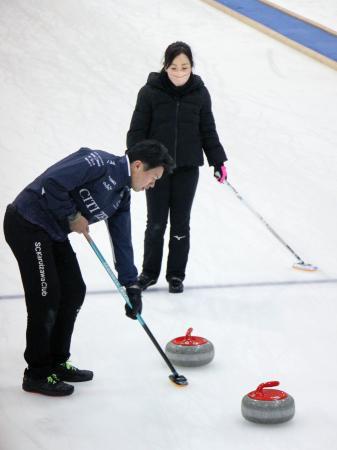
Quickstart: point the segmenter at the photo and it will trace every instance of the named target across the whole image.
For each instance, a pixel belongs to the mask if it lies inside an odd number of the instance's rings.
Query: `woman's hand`
[[[227,171],[225,166],[223,162],[222,164],[214,165],[214,176],[217,180],[220,183],[224,183],[224,182],[227,178]]]

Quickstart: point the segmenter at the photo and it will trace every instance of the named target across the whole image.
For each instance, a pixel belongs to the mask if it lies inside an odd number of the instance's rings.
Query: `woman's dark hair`
[[[194,65],[194,63],[191,49],[189,45],[181,41],[177,41],[169,45],[166,50],[164,55],[163,70],[168,68],[171,65],[173,61],[178,55],[183,54],[189,59],[192,68]]]
[[[129,159],[130,163],[131,163],[137,160],[143,162],[146,167],[145,170],[147,170],[161,166],[164,168],[164,173],[171,173],[175,166],[174,161],[169,154],[167,148],[163,144],[156,140],[144,140],[139,142],[125,152]]]

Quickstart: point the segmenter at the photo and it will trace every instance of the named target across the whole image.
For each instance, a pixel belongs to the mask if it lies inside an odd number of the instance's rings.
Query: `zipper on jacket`
[[[178,125],[178,115],[180,106],[180,102],[181,101],[177,100],[176,109],[175,126],[175,132],[174,149],[174,162],[177,163],[176,158],[177,147],[177,143]]]

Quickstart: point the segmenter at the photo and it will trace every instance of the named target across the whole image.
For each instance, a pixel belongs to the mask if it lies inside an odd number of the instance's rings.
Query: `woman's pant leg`
[[[171,175],[167,175],[157,182],[155,187],[146,191],[147,209],[147,225],[145,233],[144,248],[143,271],[145,273],[154,279],[158,278],[160,273],[162,261],[163,252],[164,236],[167,224],[169,205]]]
[[[170,230],[169,253],[168,257],[166,279],[169,280],[173,277],[177,277],[184,281],[190,246],[190,218],[191,210],[199,178],[199,167],[183,167],[176,170],[173,175],[171,181],[170,204]]]

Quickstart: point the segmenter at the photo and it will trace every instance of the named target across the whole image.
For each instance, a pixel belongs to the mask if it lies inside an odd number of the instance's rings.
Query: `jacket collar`
[[[201,88],[204,84],[200,76],[196,75],[192,73],[189,79],[186,84],[180,87],[174,86],[169,79],[165,70],[160,72],[151,72],[148,77],[147,84],[148,85],[153,87],[164,91],[170,94],[175,96],[180,97],[189,93],[193,91]]]
[[[125,156],[120,157],[119,164],[120,162],[121,172],[121,179],[120,177],[121,182],[121,186],[127,186],[131,189],[131,167],[129,159],[127,155],[123,155]]]

